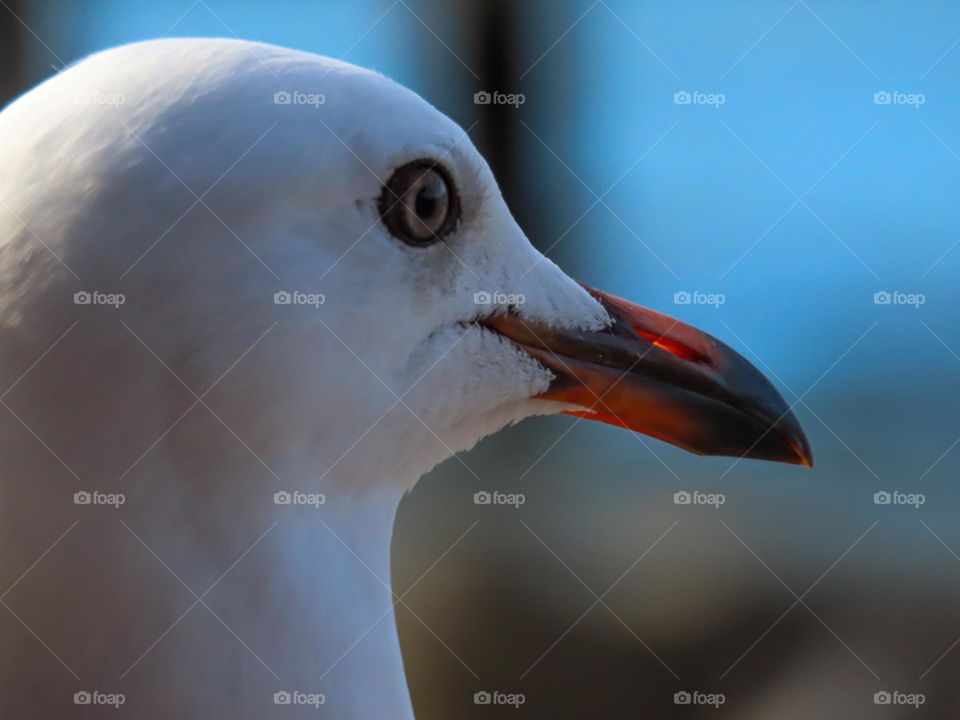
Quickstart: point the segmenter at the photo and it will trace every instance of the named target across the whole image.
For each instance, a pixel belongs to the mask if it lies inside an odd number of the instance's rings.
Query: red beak
[[[605,308],[614,324],[600,331],[563,330],[527,320],[517,313],[498,314],[484,321],[484,325],[506,337],[551,370],[557,377],[540,398],[579,406],[567,413],[613,424],[650,435],[698,454],[746,457],[809,466],[813,464],[811,448],[804,433],[783,397],[752,364],[719,340],[695,328],[660,313],[584,286]]]

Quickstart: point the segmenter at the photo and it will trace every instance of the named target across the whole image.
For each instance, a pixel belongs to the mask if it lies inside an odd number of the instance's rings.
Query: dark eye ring
[[[382,190],[378,205],[382,222],[395,237],[410,245],[423,247],[437,242],[454,230],[460,215],[460,203],[457,191],[447,171],[436,161],[422,159],[410,162],[396,169]]]

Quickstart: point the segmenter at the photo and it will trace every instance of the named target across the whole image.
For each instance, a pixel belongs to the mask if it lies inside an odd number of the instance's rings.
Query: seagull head
[[[403,409],[397,416],[404,429],[385,424],[412,451],[412,476],[504,426],[532,415],[565,413],[645,433],[698,454],[740,456],[807,465],[813,461],[808,441],[786,402],[756,368],[722,342],[681,321],[575,282],[535,248],[513,217],[489,167],[465,130],[416,94],[378,74],[312,56],[297,67],[277,105],[265,108],[259,127],[277,120],[277,141],[286,144],[287,185],[270,189],[275,207],[288,208],[291,195],[301,202],[281,234],[297,238],[296,253],[279,264],[298,275],[302,290],[317,288],[326,299],[320,312],[304,311],[302,319],[324,338],[328,352],[354,366],[353,381],[345,384],[337,374],[327,375],[326,397],[342,395],[345,408],[358,398],[385,394],[382,400]],[[269,185],[272,172],[261,172]]]
[[[82,596],[112,622],[104,633],[63,632],[54,646],[76,635],[73,650],[105,667],[125,667],[141,696],[235,718],[274,716],[259,703],[278,689],[263,672],[323,682],[332,717],[413,718],[392,611],[390,543],[399,498],[431,467],[500,428],[535,414],[566,413],[642,432],[690,451],[810,465],[810,446],[784,399],[758,371],[722,342],[677,320],[575,282],[536,249],[512,216],[489,168],[464,130],[414,93],[376,73],[310,54],[250,42],[193,39],[140,43],[92,55],[34,89],[0,112],[0,372],[12,382],[0,397],[8,422],[0,428],[8,525],[31,539],[37,529],[78,525],[81,510],[64,498],[97,482],[131,495],[122,524],[83,519],[84,544],[47,549],[36,563],[61,563],[49,577],[92,589]],[[167,665],[181,679],[176,694],[137,664],[149,653],[119,641],[126,627],[135,639],[145,617],[177,616],[182,610],[140,575],[144,547],[162,563],[215,579],[194,606],[240,563],[245,577],[219,596],[231,604],[230,623],[245,617],[247,641],[216,617],[261,663],[208,659],[209,636],[168,629],[153,645],[178,643]],[[27,692],[6,693],[1,708],[26,702],[32,715],[59,713],[72,678],[50,661]],[[280,486],[316,492],[318,508],[277,508]],[[118,532],[117,561],[101,561],[100,533]],[[8,637],[5,661],[22,678],[25,652]],[[21,547],[11,543],[3,567],[22,568]],[[231,550],[250,533],[260,538],[236,556]]]
[[[240,41],[170,40],[128,46],[96,55],[39,87],[5,112],[7,132],[25,137],[20,153],[60,200],[43,221],[52,251],[92,287],[125,289],[130,331],[164,325],[177,339],[142,338],[188,386],[211,386],[248,342],[271,330],[259,353],[230,369],[236,392],[224,398],[239,433],[264,457],[293,452],[317,476],[338,466],[353,477],[395,474],[412,482],[435,464],[499,428],[529,416],[561,412],[625,427],[702,454],[741,456],[810,465],[812,452],[784,399],[756,369],[722,342],[676,319],[575,282],[536,249],[514,219],[486,162],[463,129],[416,94],[379,74],[315,55]],[[63,267],[33,248],[37,273],[64,278]],[[56,131],[58,151],[38,152]]]

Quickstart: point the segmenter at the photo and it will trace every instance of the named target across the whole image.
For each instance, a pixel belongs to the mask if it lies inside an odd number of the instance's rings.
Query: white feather
[[[554,324],[596,329],[609,319],[591,297],[534,249],[514,222],[487,166],[461,129],[419,97],[380,75],[316,55],[232,40],[164,40],[117,48],[82,61],[15,101],[0,116],[0,372],[10,386],[0,430],[6,536],[0,554],[6,578],[15,578],[74,519],[80,523],[41,564],[53,580],[24,584],[10,601],[38,608],[49,595],[78,596],[72,610],[29,616],[85,684],[120,690],[158,716],[272,717],[272,692],[286,688],[325,693],[331,718],[412,718],[388,587],[392,522],[399,499],[430,467],[513,421],[563,408],[529,399],[547,387],[551,373],[499,337],[469,323],[497,307],[475,303],[477,292],[522,294],[521,314]],[[464,197],[465,220],[447,243],[421,249],[403,246],[378,223],[376,201],[393,168],[416,157],[441,160]],[[79,682],[18,626],[6,625],[0,653],[3,716],[61,716]],[[82,488],[126,493],[127,502],[119,512],[73,506],[72,493]],[[276,506],[271,499],[279,489],[323,493],[328,501],[318,509]],[[242,556],[205,602],[151,646],[194,600],[174,576],[199,595]],[[73,304],[76,291],[124,294],[120,308]],[[319,293],[326,299],[319,307],[273,304],[276,291]],[[276,104],[278,91],[323,95],[323,104]]]

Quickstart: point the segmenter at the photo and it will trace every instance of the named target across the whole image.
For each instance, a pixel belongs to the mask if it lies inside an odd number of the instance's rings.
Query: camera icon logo
[[[879,305],[887,305],[891,304],[892,300],[892,296],[890,292],[884,291],[879,291],[873,294],[873,298],[874,304]]]
[[[678,491],[673,495],[674,504],[681,505],[687,505],[691,504],[692,497],[690,492],[686,491]]]
[[[492,496],[490,492],[486,491],[480,491],[474,494],[474,504],[479,505],[487,505],[491,504],[492,500]]]
[[[674,694],[674,703],[678,705],[689,705],[692,701],[692,697],[690,693],[686,691],[679,691]]]
[[[287,505],[291,504],[292,500],[292,493],[285,491],[279,491],[274,494],[273,498],[274,504],[279,505]]]
[[[86,291],[79,291],[74,294],[73,298],[74,304],[79,305],[87,305],[91,304],[92,300],[92,294]]]
[[[886,491],[879,491],[874,494],[873,500],[875,505],[887,505],[891,504],[892,500],[892,494]]]
[[[492,100],[492,96],[489,92],[485,91],[479,91],[474,94],[474,103],[478,105],[487,105],[491,104]]]
[[[292,96],[290,92],[284,91],[279,91],[273,94],[273,100],[274,104],[279,105],[290,105],[292,100]]]
[[[692,300],[692,296],[690,292],[686,291],[679,291],[674,294],[673,298],[674,304],[681,305],[687,305],[691,304]]]
[[[874,94],[873,99],[874,104],[879,105],[888,105],[892,103],[893,98],[891,93],[887,91],[879,91]]]
[[[292,294],[286,291],[279,291],[274,294],[274,304],[281,305],[287,305],[291,304],[292,300]]]
[[[474,294],[474,303],[477,305],[490,305],[492,301],[492,297],[491,293],[484,291],[479,291]]]
[[[488,705],[492,703],[492,696],[490,692],[484,691],[479,691],[474,694],[473,699],[475,705]]]
[[[279,705],[287,705],[291,704],[292,700],[292,694],[286,691],[279,691],[274,693],[273,700],[274,704]]]
[[[75,705],[87,705],[91,704],[92,700],[92,694],[86,691],[80,691],[73,694],[73,701]]]
[[[874,703],[877,705],[887,705],[891,704],[892,700],[892,695],[887,691],[880,691],[875,693],[873,697]]]
[[[690,92],[686,91],[679,91],[673,94],[673,103],[676,105],[687,105],[691,104],[692,100],[692,96]]]
[[[79,491],[74,494],[73,499],[74,504],[79,505],[87,505],[91,504],[92,500],[92,496],[90,492],[86,491]]]

